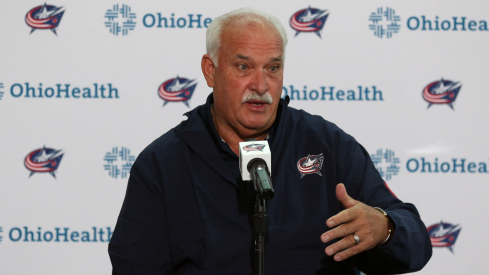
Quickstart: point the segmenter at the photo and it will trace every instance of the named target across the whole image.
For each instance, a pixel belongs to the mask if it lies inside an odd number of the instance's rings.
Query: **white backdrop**
[[[125,175],[135,157],[152,141],[184,119],[182,114],[203,103],[210,92],[200,71],[200,60],[205,51],[205,23],[219,15],[244,5],[235,1],[159,1],[155,0],[118,2],[103,0],[46,2],[46,14],[57,17],[55,32],[50,29],[33,29],[25,18],[36,7],[45,3],[37,0],[3,0],[0,16],[0,140],[2,146],[0,164],[0,274],[110,274],[111,268],[107,252],[108,238],[114,228],[124,196],[127,182]],[[378,167],[394,166],[385,176],[389,186],[400,199],[416,204],[427,227],[444,223],[436,232],[448,238],[449,247],[435,247],[432,259],[420,274],[482,274],[486,268],[485,260],[489,255],[485,231],[489,224],[483,213],[489,206],[485,196],[489,191],[487,167],[489,160],[488,130],[485,126],[488,116],[487,74],[489,70],[487,16],[488,3],[482,0],[452,1],[315,1],[292,3],[276,1],[247,1],[245,5],[273,13],[284,23],[289,37],[283,92],[291,95],[291,85],[297,92],[290,105],[324,117],[354,136],[373,156],[381,149]],[[188,102],[164,102],[158,95],[158,88],[163,82],[178,77],[196,81],[195,89]],[[329,14],[319,33],[296,32],[289,23],[293,14],[309,7],[313,13],[326,10]],[[447,94],[460,87],[451,108],[448,104],[433,104],[430,108],[422,96],[423,88],[442,79],[454,83],[443,82]],[[375,100],[346,100],[349,89],[358,92],[359,87],[382,92]],[[33,172],[25,164],[29,153],[42,150],[29,158],[35,162],[43,159],[55,172]],[[394,27],[390,37],[377,37],[368,25],[380,26],[383,22]],[[343,90],[345,100],[322,98],[322,91]],[[378,23],[368,19],[381,8],[385,13],[387,6],[395,12],[395,17],[382,12]],[[114,22],[120,22],[121,32],[116,35],[109,30]],[[69,98],[64,91],[57,97],[57,84],[63,89],[69,84]],[[165,17],[169,27],[158,27],[158,17]],[[101,87],[108,89],[114,89],[110,98],[107,90],[102,97]],[[189,16],[200,21],[189,27]],[[115,4],[123,11],[113,14]],[[28,86],[34,88],[27,97]],[[386,149],[394,154],[387,158]],[[454,167],[453,162],[465,165]],[[44,97],[39,97],[39,86]]]

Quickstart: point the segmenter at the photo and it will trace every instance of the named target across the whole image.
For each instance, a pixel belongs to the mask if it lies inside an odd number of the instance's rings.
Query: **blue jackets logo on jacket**
[[[320,172],[321,169],[323,164],[324,158],[323,153],[322,153],[318,155],[310,155],[310,154],[306,157],[300,159],[297,163],[297,167],[299,171],[301,174],[301,178],[305,176],[306,175],[315,173],[319,175],[319,176],[323,176]]]

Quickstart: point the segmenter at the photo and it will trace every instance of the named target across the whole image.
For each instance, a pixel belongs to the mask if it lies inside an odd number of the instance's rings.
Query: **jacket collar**
[[[223,160],[218,149],[213,140],[212,135],[206,127],[204,122],[198,112],[205,111],[201,108],[210,108],[213,101],[212,98],[213,94],[211,93],[207,99],[206,104],[201,105],[184,114],[188,117],[188,120],[175,129],[176,135],[193,151],[217,173],[224,179],[241,189],[238,184],[232,177]],[[284,99],[280,99],[278,111],[281,113],[277,114],[278,124],[273,137],[273,141],[271,145],[271,151],[278,153],[272,155],[272,163],[277,163],[279,155],[279,151],[283,139],[284,125],[287,119],[287,111],[289,100],[288,96]],[[272,166],[272,174],[275,169]]]

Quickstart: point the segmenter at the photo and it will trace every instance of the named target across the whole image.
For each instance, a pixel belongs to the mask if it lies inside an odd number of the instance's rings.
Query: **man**
[[[255,195],[252,184],[242,181],[238,167],[239,142],[249,139],[268,140],[272,154],[272,172],[275,196],[268,204],[269,220],[265,264],[267,274],[357,274],[359,268],[368,274],[386,274],[411,272],[421,269],[431,257],[431,245],[426,229],[413,205],[403,203],[390,192],[371,162],[364,148],[333,124],[319,117],[288,107],[288,100],[279,99],[282,91],[286,37],[284,28],[275,17],[249,9],[241,9],[216,18],[207,30],[207,54],[202,57],[202,69],[208,85],[214,89],[206,103],[187,113],[188,119],[149,145],[139,156],[132,168],[126,196],[109,248],[114,274],[251,274],[253,241],[250,225],[251,209]],[[307,157],[307,161],[320,160],[321,169],[314,174],[300,173],[301,159]]]

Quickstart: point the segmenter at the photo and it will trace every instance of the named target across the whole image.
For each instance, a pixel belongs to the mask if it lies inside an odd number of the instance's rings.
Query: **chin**
[[[243,123],[239,123],[248,130],[263,130],[267,125],[271,119],[271,117],[267,115],[263,114],[254,114],[248,113],[242,115],[242,119],[238,119]]]
[[[250,130],[260,130],[266,127],[267,123],[266,123],[262,121],[258,122],[254,121],[255,122],[249,122],[245,124],[244,123],[245,128],[249,129]]]

